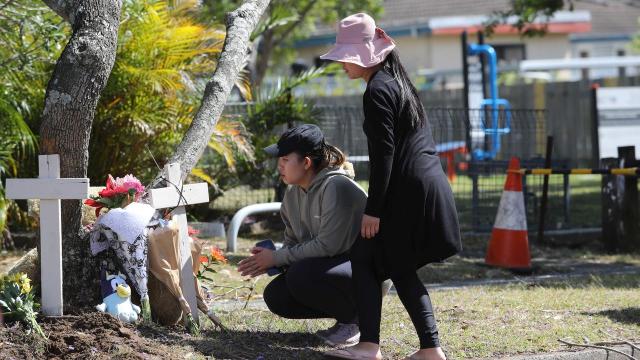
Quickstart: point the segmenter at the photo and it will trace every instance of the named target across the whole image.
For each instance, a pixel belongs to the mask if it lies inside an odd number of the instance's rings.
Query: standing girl
[[[461,245],[457,213],[451,189],[440,163],[425,112],[416,91],[399,59],[393,40],[366,14],[358,13],[340,21],[335,47],[321,58],[341,62],[346,73],[352,79],[362,78],[368,83],[363,99],[365,118],[363,128],[368,140],[370,170],[369,193],[361,225],[361,237],[354,244],[351,251],[351,260],[361,336],[358,345],[328,352],[326,355],[349,359],[381,359],[379,340],[382,300],[380,287],[383,280],[390,278],[393,282],[399,297],[410,316],[420,340],[420,349],[405,359],[446,359],[440,347],[437,327],[429,295],[417,274],[417,269],[427,264],[448,258],[461,250]]]

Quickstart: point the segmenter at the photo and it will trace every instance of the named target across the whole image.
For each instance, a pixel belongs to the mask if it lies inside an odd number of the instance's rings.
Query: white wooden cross
[[[150,197],[151,205],[156,209],[175,208],[172,212],[172,219],[177,222],[179,228],[180,248],[180,285],[184,296],[190,307],[194,321],[199,325],[199,320],[195,285],[195,281],[193,273],[193,261],[191,257],[191,249],[188,231],[187,220],[185,206],[195,204],[209,202],[208,188],[206,183],[199,183],[186,185],[182,185],[180,165],[179,162],[165,165],[164,171],[169,182],[168,187],[155,189],[150,190]]]
[[[49,316],[61,316],[63,312],[63,294],[62,287],[63,281],[62,260],[61,214],[60,199],[86,199],[89,195],[89,178],[68,178],[60,179],[60,164],[59,155],[39,155],[39,177],[35,179],[7,179],[6,188],[6,198],[11,199],[40,199],[40,241],[41,275],[41,289],[42,295],[41,304],[42,314]]]

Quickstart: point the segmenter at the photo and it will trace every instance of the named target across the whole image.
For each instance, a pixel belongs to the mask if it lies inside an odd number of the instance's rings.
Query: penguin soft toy
[[[96,306],[96,309],[101,312],[107,312],[124,322],[131,323],[137,321],[138,315],[141,311],[140,307],[132,304],[130,299],[131,291],[130,287],[125,281],[125,276],[121,274],[113,275],[104,272],[101,281],[101,286],[103,298],[103,303]]]

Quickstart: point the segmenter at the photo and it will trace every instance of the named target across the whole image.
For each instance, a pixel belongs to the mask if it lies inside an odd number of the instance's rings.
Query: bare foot
[[[381,360],[383,358],[378,344],[366,342],[362,342],[353,346],[340,349],[332,350],[324,353],[324,355],[330,356],[338,358],[351,359]]]
[[[446,356],[440,347],[435,347],[437,348],[422,349],[408,356],[403,360],[446,360]]]

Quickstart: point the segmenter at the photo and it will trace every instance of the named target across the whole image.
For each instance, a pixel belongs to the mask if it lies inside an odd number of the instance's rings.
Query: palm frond
[[[296,76],[286,78],[270,91],[266,96],[267,100],[289,95],[293,89],[314,79],[336,72],[338,66],[332,63],[331,65],[319,67],[314,67]]]
[[[244,67],[240,72],[236,80],[235,85],[240,92],[243,99],[247,102],[253,102],[253,94],[251,84],[250,72]]]
[[[235,152],[237,151],[239,155],[251,162],[254,161],[254,150],[250,140],[250,135],[243,123],[240,121],[231,120],[228,118],[222,118],[216,125],[212,137],[208,143],[208,147],[223,156],[227,165],[231,170],[235,170]]]
[[[0,99],[0,146],[0,174],[17,174],[16,160],[35,154],[37,146],[36,139],[34,135],[22,116],[13,106],[4,99]]]
[[[2,232],[5,228],[7,220],[7,214],[10,200],[6,199],[5,196],[4,190],[0,182],[0,240],[2,240],[2,236],[3,236]]]
[[[299,19],[299,15],[294,8],[276,5],[271,7],[268,16],[265,18],[261,19],[252,34],[249,40],[253,41],[261,34],[267,31],[280,27],[296,21]]]
[[[14,176],[17,172],[17,167],[16,162],[13,156],[13,153],[10,148],[2,148],[0,151],[0,178],[7,176]],[[3,144],[0,141],[0,145],[6,146],[8,144]],[[2,183],[0,181],[0,188]]]
[[[215,187],[217,185],[212,177],[205,173],[204,169],[200,168],[193,168],[190,174],[206,182],[210,185]]]

